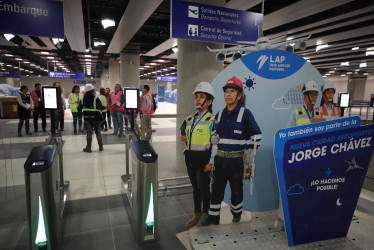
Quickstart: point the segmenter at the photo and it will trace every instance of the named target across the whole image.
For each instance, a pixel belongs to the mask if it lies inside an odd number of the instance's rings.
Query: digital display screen
[[[340,93],[339,103],[339,107],[340,107],[344,108],[349,107],[350,95],[349,93]]]
[[[43,87],[42,89],[43,91],[42,95],[43,97],[44,105],[45,109],[57,109],[58,105],[57,92],[57,88],[50,88],[52,87],[47,88]]]
[[[125,109],[138,109],[138,97],[139,99],[138,92],[140,90],[136,89],[130,89],[124,88],[125,102]]]

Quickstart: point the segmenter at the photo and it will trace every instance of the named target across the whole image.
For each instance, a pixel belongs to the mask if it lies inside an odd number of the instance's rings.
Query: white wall
[[[366,81],[364,97],[365,102],[366,101],[370,101],[371,97],[371,93],[372,95],[374,92],[374,75],[369,75]]]

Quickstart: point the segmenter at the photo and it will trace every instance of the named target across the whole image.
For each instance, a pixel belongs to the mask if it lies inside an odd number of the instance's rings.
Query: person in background
[[[314,109],[318,96],[319,92],[320,92],[318,87],[316,83],[314,81],[310,81],[305,84],[302,84],[300,89],[303,95],[304,100],[304,104],[300,108],[296,108],[292,113],[287,124],[287,128],[297,126],[307,125],[312,123],[312,119],[315,118],[321,118],[320,113],[317,109]]]
[[[109,104],[109,105],[111,109],[111,115],[112,117],[114,130],[113,135],[118,135],[120,138],[123,134],[123,120],[124,102],[124,98],[123,94],[121,90],[121,85],[117,83],[114,87],[114,92],[110,95]]]
[[[80,104],[83,100],[83,94],[80,93],[80,87],[76,85],[74,85],[71,92],[69,96],[68,102],[69,102],[73,118],[73,122],[74,134],[77,134],[77,120],[78,122],[78,131],[81,132],[82,132],[82,112]]]
[[[32,135],[32,134],[29,130],[29,122],[30,114],[33,109],[34,105],[33,104],[32,98],[27,87],[28,86],[21,86],[20,91],[21,91],[17,96],[17,100],[18,104],[17,109],[19,118],[18,129],[18,136],[21,137],[22,135],[21,131],[22,131],[23,124],[25,123],[26,134],[28,135]]]
[[[60,123],[60,130],[63,131],[64,129],[64,113],[66,109],[65,93],[65,92],[64,88],[61,88],[61,93],[62,109]]]
[[[187,147],[184,153],[187,170],[193,189],[194,213],[194,217],[186,223],[186,227],[190,228],[196,225],[201,220],[207,219],[210,203],[210,174],[214,157],[211,157],[212,146],[210,139],[212,134],[214,117],[212,114],[212,105],[214,97],[214,90],[209,82],[200,82],[193,93],[195,96],[195,106],[197,113],[187,118],[185,131],[181,130],[180,138],[182,142],[186,142]]]
[[[41,85],[40,83],[36,83],[35,85],[35,89],[32,93],[32,98],[34,106],[33,117],[34,131],[37,132],[38,132],[38,121],[39,115],[41,116],[42,124],[42,128],[44,133],[46,130],[46,111],[44,107],[43,106],[41,90]]]
[[[334,107],[333,100],[336,89],[335,85],[330,81],[327,81],[326,83],[321,86],[322,97],[320,105],[321,106],[315,109],[320,113],[322,119],[323,118],[327,120],[331,120],[337,119],[341,116],[341,112],[340,108],[336,107]]]
[[[112,130],[111,121],[111,109],[109,105],[107,105],[107,113],[106,111],[107,118],[107,122],[110,130],[111,128]],[[109,104],[110,92],[110,88],[106,88],[105,91],[105,95],[107,99],[107,104]]]
[[[149,115],[154,113],[154,111],[153,107],[155,104],[154,102],[153,104],[153,99],[150,93],[149,94],[150,88],[148,85],[144,85],[142,90],[141,105],[141,110],[143,115]],[[147,117],[145,120],[144,125],[146,131],[148,131],[145,136],[145,140],[150,140],[152,135],[152,132],[151,119]]]
[[[101,112],[104,108],[101,103],[100,99],[95,95],[95,90],[92,84],[87,84],[85,87],[85,91],[86,93],[83,99],[83,105],[82,110],[86,126],[87,134],[87,144],[83,151],[84,152],[91,153],[92,139],[93,129],[95,132],[99,147],[99,151],[103,151],[103,145],[102,138],[100,130],[100,125],[102,118]]]
[[[101,130],[108,131],[108,127],[106,119],[107,114],[107,99],[105,95],[105,90],[104,88],[100,88],[100,94],[99,98],[104,108],[102,111],[102,117],[101,126]],[[105,130],[104,128],[105,126]]]

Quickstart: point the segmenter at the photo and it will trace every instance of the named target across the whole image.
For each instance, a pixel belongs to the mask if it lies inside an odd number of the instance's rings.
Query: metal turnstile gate
[[[63,180],[62,151],[62,142],[61,137],[52,137],[47,140],[47,145],[42,145],[34,147],[31,152],[24,165],[25,175],[26,194],[29,226],[29,235],[30,249],[58,249],[61,247],[62,233],[62,222],[65,204],[69,197],[69,182]],[[48,145],[50,143],[53,145]]]
[[[128,152],[128,163],[126,175],[121,176],[122,182],[122,194],[126,209],[133,229],[134,235],[139,245],[154,241],[158,239],[158,212],[157,203],[158,181],[158,171],[157,160],[158,156],[151,145],[148,141],[132,141],[130,144],[130,139],[128,139],[126,145]]]

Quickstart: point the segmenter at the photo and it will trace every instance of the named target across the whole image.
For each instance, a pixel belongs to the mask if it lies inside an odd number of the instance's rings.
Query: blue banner
[[[171,37],[176,38],[196,40],[221,43],[245,45],[247,41],[256,41],[258,37],[258,29],[262,24],[263,18],[262,14],[237,10],[190,2],[179,0],[172,0],[172,6],[171,29]]]
[[[50,71],[48,74],[49,78],[66,79],[85,79],[85,75],[84,72],[66,72]]]
[[[177,82],[177,76],[157,76],[156,79],[157,82]]]
[[[358,117],[352,117],[332,121],[280,130],[275,134],[275,145],[274,152],[281,196],[288,243],[290,246],[294,245],[346,236],[353,216],[374,148],[373,139],[374,125],[359,127],[360,121]]]
[[[43,0],[2,0],[0,3],[0,32],[4,33],[19,34],[35,36],[59,38],[64,38],[64,27],[63,6],[63,2],[59,1]]]
[[[0,71],[0,77],[11,78],[20,78],[21,76],[21,72],[19,71]]]

